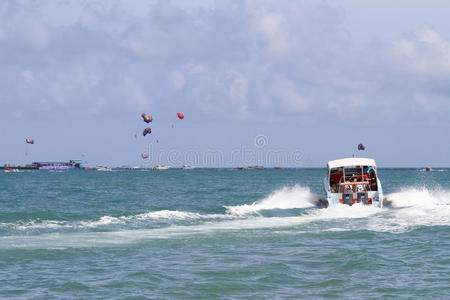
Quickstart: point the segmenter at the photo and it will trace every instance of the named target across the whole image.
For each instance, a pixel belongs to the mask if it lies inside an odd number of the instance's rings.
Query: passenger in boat
[[[332,179],[330,183],[332,184],[330,184],[331,188],[331,192],[333,193],[337,193],[338,192],[337,189],[337,185],[336,180]]]
[[[375,180],[373,180],[372,182],[371,180],[370,187],[371,191],[377,191],[377,184]]]
[[[364,184],[358,184],[354,186],[356,187],[355,188],[356,192],[364,192],[365,190]]]
[[[351,185],[353,192],[359,192],[363,191],[363,186],[360,184],[354,184],[352,185]],[[353,178],[352,182],[355,183],[359,182],[358,181],[356,177],[354,178]]]
[[[352,182],[357,179],[355,177],[353,180],[353,176],[347,183],[349,184],[345,185],[345,189],[346,191],[348,190],[352,190],[354,193],[354,185],[350,184]]]

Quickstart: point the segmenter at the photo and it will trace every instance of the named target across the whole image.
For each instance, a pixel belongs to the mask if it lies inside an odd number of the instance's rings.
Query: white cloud
[[[429,43],[437,43],[441,42],[441,40],[440,35],[436,32],[427,27],[423,27],[423,28],[417,31],[416,34],[417,37],[420,42]]]
[[[220,116],[258,117],[262,113],[283,117],[293,112],[305,112],[318,114],[342,107],[354,110],[372,108],[382,104],[389,109],[394,103],[392,94],[397,95],[399,106],[414,102],[413,94],[437,88],[419,77],[429,75],[442,80],[441,93],[447,93],[445,76],[450,74],[450,43],[436,31],[426,27],[422,28],[413,36],[389,43],[388,47],[375,43],[366,48],[356,49],[345,29],[341,10],[333,6],[300,3],[296,1],[251,1],[217,5],[211,8],[182,9],[164,0],[148,5],[145,13],[136,14],[133,10],[123,10],[123,1],[118,5],[101,5],[101,1],[93,0],[80,11],[77,21],[61,26],[51,25],[40,15],[38,7],[31,14],[25,6],[16,5],[0,18],[0,28],[7,31],[0,35],[0,83],[11,106],[19,106],[31,98],[44,99],[46,107],[61,108],[60,97],[51,92],[52,85],[57,85],[66,102],[64,106],[69,114],[91,107],[94,113],[99,107],[111,113],[140,110],[150,106],[168,110],[185,105],[195,114],[203,115],[220,112]],[[10,72],[23,75],[19,83],[8,81]],[[35,111],[41,109],[34,105],[28,105],[24,110]],[[387,60],[382,53],[387,49],[391,56]]]
[[[395,58],[399,59],[400,66],[406,68],[415,72],[429,75],[436,74],[450,74],[450,42],[442,39],[438,33],[429,28],[425,27],[415,32],[414,38],[397,40],[393,42],[392,50]]]
[[[269,47],[269,51],[276,55],[282,55],[287,53],[290,48],[285,35],[287,35],[283,29],[284,21],[285,23],[284,16],[280,13],[264,13],[258,18],[257,23],[257,27],[258,31],[264,35],[268,42]]]
[[[279,78],[274,84],[272,88],[272,93],[278,101],[278,103],[285,107],[285,108],[289,110],[300,111],[306,110],[310,105],[310,100],[308,99],[299,92],[297,85],[290,81],[284,78]]]

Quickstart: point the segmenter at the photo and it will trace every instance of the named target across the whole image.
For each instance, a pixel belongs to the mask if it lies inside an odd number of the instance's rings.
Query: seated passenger
[[[353,190],[354,188],[355,187],[351,184],[347,184],[346,186],[345,184],[345,190]],[[348,183],[352,182],[350,181],[351,182],[346,182]]]

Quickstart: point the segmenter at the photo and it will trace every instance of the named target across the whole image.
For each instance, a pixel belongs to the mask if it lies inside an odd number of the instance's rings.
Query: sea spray
[[[313,207],[319,198],[319,196],[311,192],[308,187],[303,187],[299,185],[297,185],[290,187],[284,187],[270,194],[270,195],[263,199],[254,203],[235,206],[225,206],[228,214],[235,215],[244,215],[258,212],[263,210],[284,209],[304,208]]]

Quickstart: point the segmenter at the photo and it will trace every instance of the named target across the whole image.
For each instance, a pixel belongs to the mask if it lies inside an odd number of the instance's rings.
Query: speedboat
[[[155,170],[166,170],[171,168],[170,166],[158,165],[157,165],[152,168]]]
[[[4,171],[8,173],[11,172],[19,172],[19,169],[15,168],[12,168],[6,167],[5,166]]]
[[[325,194],[325,199],[321,199],[320,204],[327,206],[332,206],[340,204],[352,205],[358,203],[365,205],[369,205],[382,208],[384,198],[381,184],[377,172],[376,164],[374,160],[369,158],[345,158],[336,160],[329,161],[327,165],[327,174],[323,182],[323,190]]]

